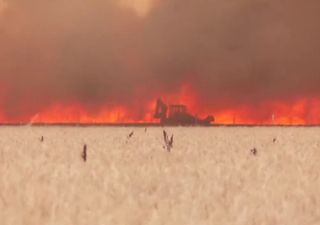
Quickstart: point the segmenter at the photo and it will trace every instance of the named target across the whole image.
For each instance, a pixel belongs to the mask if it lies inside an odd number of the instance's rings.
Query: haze
[[[292,101],[299,98],[318,98],[320,81],[319,50],[320,31],[318,30],[320,3],[315,0],[304,2],[296,0],[287,1],[265,0],[218,0],[212,1],[204,0],[118,1],[105,1],[97,0],[89,1],[71,0],[67,1],[31,0],[0,0],[0,106],[6,117],[30,116],[42,109],[56,103],[81,103],[91,110],[97,110],[104,105],[122,105],[138,109],[145,107],[145,103],[161,95],[177,93],[185,85],[189,85],[199,106],[206,105],[213,109],[221,109],[232,106],[253,105],[272,100]]]

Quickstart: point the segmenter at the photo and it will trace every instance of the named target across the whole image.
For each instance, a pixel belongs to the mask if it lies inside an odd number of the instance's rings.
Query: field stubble
[[[0,221],[2,225],[51,224],[102,224],[151,224],[182,224],[199,225],[204,224],[283,225],[320,224],[320,183],[319,179],[320,163],[320,128],[297,128],[265,127],[248,128],[226,127],[200,128],[166,128],[169,135],[174,134],[174,141],[172,151],[168,153],[164,147],[162,128],[145,128],[94,127],[0,127]],[[84,144],[87,144],[87,163],[81,157]],[[251,151],[254,147],[258,151],[255,156]],[[128,137],[133,130],[133,136]]]

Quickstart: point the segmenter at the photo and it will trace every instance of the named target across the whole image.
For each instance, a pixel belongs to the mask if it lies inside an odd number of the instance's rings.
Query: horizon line
[[[0,123],[0,126],[78,126],[82,127],[95,126],[118,127],[135,127],[133,126],[140,127],[319,127],[320,125],[320,124],[244,124],[214,124],[216,123],[205,125],[198,124],[192,125],[166,125],[158,123],[150,123],[146,122],[146,123],[142,122],[136,123],[80,123],[82,122],[76,123],[62,123],[64,122],[58,123],[27,123],[21,122],[23,123]]]

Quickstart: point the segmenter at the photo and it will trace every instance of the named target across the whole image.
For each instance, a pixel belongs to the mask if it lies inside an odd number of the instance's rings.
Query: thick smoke
[[[315,0],[306,2],[295,0],[286,1],[268,0],[196,0],[155,0],[152,8],[146,16],[140,16],[135,11],[110,0],[105,1],[99,0],[86,1],[74,0],[65,1],[33,0],[14,0],[0,1],[0,105],[4,113],[9,117],[29,116],[54,103],[80,103],[94,111],[105,105],[124,105],[134,108],[143,108],[143,103],[163,93],[176,93],[182,85],[189,84],[197,96],[199,105],[208,105],[213,109],[245,104],[252,105],[271,100],[283,100],[288,101],[301,97],[320,97],[320,71],[320,32],[318,25],[320,18],[320,2]]]

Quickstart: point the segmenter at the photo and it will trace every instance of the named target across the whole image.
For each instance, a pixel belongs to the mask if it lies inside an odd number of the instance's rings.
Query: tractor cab
[[[180,125],[184,126],[201,125],[210,125],[210,123],[214,121],[214,117],[210,115],[206,118],[204,119],[200,119],[195,116],[192,115],[187,112],[187,107],[184,105],[176,104],[167,106],[161,99],[162,98],[158,98],[157,101],[155,111],[154,118],[159,119],[160,119],[160,124],[165,125]]]
[[[177,115],[186,114],[187,114],[187,107],[184,105],[170,105],[169,108],[169,117],[173,117]]]

